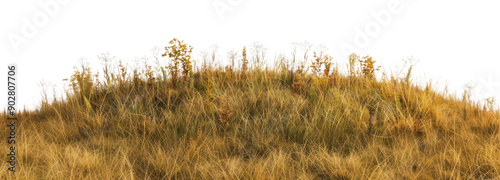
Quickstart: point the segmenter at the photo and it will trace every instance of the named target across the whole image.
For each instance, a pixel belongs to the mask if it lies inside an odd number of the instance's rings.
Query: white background
[[[239,51],[244,46],[250,47],[257,40],[268,48],[268,61],[273,61],[276,54],[283,53],[290,57],[290,43],[295,41],[302,42],[306,40],[316,45],[323,44],[329,48],[328,53],[333,55],[336,63],[343,65],[347,63],[346,53],[341,50],[348,43],[360,55],[370,55],[389,72],[399,70],[402,64],[402,59],[411,56],[420,60],[415,67],[415,80],[422,83],[431,80],[442,89],[447,86],[450,92],[460,96],[466,83],[475,84],[474,98],[481,99],[491,96],[500,97],[500,54],[500,14],[498,1],[420,0],[390,0],[372,1],[366,0],[330,1],[310,0],[306,1],[286,0],[223,0],[143,1],[51,0],[36,0],[32,1],[1,1],[0,6],[1,37],[0,50],[0,86],[1,108],[5,108],[7,64],[18,63],[19,105],[32,109],[38,106],[41,95],[41,88],[38,84],[43,80],[48,86],[49,96],[54,88],[61,94],[63,79],[71,76],[73,68],[81,57],[86,57],[95,68],[100,68],[97,58],[98,53],[107,52],[132,65],[136,58],[151,54],[150,49],[156,46],[163,47],[173,38],[184,40],[195,48],[194,59],[199,60],[201,51],[208,49],[212,43],[220,46],[219,56],[224,60],[229,49],[234,48]],[[36,32],[23,32],[31,24],[35,27]],[[367,37],[363,43],[355,43],[364,33]]]

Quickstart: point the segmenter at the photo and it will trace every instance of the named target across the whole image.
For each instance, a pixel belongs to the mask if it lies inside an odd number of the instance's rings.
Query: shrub
[[[313,73],[315,76],[319,76],[320,72],[321,72],[322,66],[324,66],[323,73],[323,74],[325,77],[329,77],[331,72],[331,69],[333,64],[332,60],[334,59],[331,56],[327,55],[322,55],[322,53],[321,52],[319,56],[315,51],[313,56],[314,58],[314,60],[311,66]]]
[[[324,70],[324,75],[325,77],[329,77],[331,72],[331,69],[333,64],[332,60],[334,59],[331,56],[327,55],[326,54],[323,58],[323,63],[325,67]]]
[[[316,76],[320,73],[322,64],[323,64],[323,61],[321,55],[317,55],[317,54],[315,51],[313,54],[314,61],[313,61],[311,66],[310,66],[312,69],[313,74]]]
[[[373,79],[375,74],[375,71],[378,71],[380,67],[375,67],[375,62],[371,56],[364,56],[363,58],[359,60],[361,71],[362,75],[367,78],[369,79]]]
[[[166,68],[170,70],[170,73],[173,86],[175,87],[177,83],[177,77],[179,73],[180,69],[179,70],[179,65],[181,65],[183,75],[185,80],[187,80],[190,74],[191,76],[192,72],[191,57],[192,50],[193,48],[182,41],[175,38],[169,42],[170,46],[165,47],[165,51],[167,51],[161,56],[167,56],[172,60],[171,64]]]

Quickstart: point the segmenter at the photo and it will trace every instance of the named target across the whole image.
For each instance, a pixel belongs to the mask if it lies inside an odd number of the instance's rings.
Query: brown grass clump
[[[332,58],[326,55],[314,57],[313,73],[308,73],[302,64],[297,72],[285,57],[280,58],[281,67],[249,68],[244,47],[241,68],[212,67],[199,69],[191,68],[190,47],[181,41],[172,40],[164,55],[172,62],[168,68],[156,70],[146,65],[129,70],[121,61],[114,69],[107,65],[103,78],[99,78],[86,65],[76,69],[71,81],[72,91],[67,92],[67,98],[46,102],[38,110],[18,113],[17,150],[18,168],[15,173],[7,171],[7,163],[1,164],[0,179],[496,179],[500,177],[500,115],[493,98],[483,105],[467,98],[459,98],[435,91],[430,83],[421,88],[402,77],[376,77],[378,68],[371,57],[350,56],[347,75],[332,68]],[[7,150],[9,145],[3,140],[0,149]],[[0,128],[0,134],[8,134],[8,128]],[[175,79],[182,74],[182,82]],[[5,111],[0,117],[7,119]],[[245,71],[248,76],[240,77]]]

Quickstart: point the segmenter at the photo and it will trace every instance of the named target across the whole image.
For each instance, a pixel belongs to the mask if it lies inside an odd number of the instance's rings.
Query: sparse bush
[[[368,78],[369,79],[373,79],[375,76],[375,71],[378,71],[380,67],[375,67],[375,62],[371,56],[365,56],[359,60],[361,71],[364,77]]]
[[[322,53],[321,52],[319,56],[315,51],[313,56],[314,58],[314,60],[311,66],[313,73],[315,76],[319,76],[320,73],[323,67],[323,74],[325,77],[329,77],[333,62],[332,63],[333,58],[331,56],[327,55],[322,55]]]
[[[169,42],[170,46],[165,47],[165,51],[167,51],[161,56],[167,56],[170,58],[171,62],[170,66],[167,67],[170,71],[173,86],[175,87],[177,83],[177,78],[180,70],[179,65],[181,65],[182,71],[181,73],[183,74],[185,80],[187,81],[188,78],[192,73],[191,57],[192,47],[184,43],[184,41],[179,40],[174,38],[174,39]]]
[[[314,60],[315,61],[313,61],[311,66],[313,74],[316,76],[320,73],[323,62],[323,60],[321,56],[322,55],[317,55],[315,51],[313,56]]]
[[[332,69],[333,61],[332,63],[333,58],[331,56],[327,55],[326,54],[323,58],[323,63],[325,67],[324,68],[324,75],[325,77],[329,77]]]

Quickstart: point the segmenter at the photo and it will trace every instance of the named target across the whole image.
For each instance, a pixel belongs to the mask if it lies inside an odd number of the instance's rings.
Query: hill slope
[[[1,179],[81,179],[119,179],[160,179],[164,178],[185,179],[394,179],[500,178],[500,156],[499,113],[468,100],[454,98],[435,91],[430,83],[425,87],[418,87],[404,79],[393,77],[374,78],[375,68],[370,58],[358,58],[359,68],[344,76],[334,69],[330,72],[325,71],[327,63],[318,58],[320,70],[314,67],[311,74],[282,65],[270,70],[258,66],[238,68],[231,67],[217,68],[206,66],[193,72],[183,72],[180,63],[178,72],[162,67],[155,70],[148,66],[128,72],[120,62],[115,71],[104,67],[104,76],[98,79],[86,65],[76,70],[70,82],[73,88],[66,99],[43,103],[37,111],[19,113],[20,125],[17,144],[19,165],[17,173],[6,172],[7,164],[3,163],[0,172]],[[0,134],[8,134],[7,128],[0,128]],[[8,145],[2,140],[1,149],[8,149]],[[7,115],[3,113],[1,118],[6,119]]]

